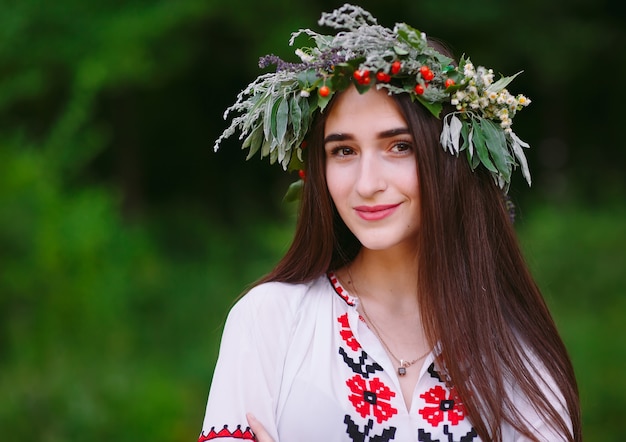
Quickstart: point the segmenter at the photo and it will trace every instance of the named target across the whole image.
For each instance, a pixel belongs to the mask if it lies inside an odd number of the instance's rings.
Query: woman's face
[[[365,248],[373,250],[385,250],[400,246],[414,247],[420,219],[420,198],[414,142],[404,118],[395,102],[386,92],[372,89],[362,95],[352,86],[337,97],[325,123],[324,134],[327,185],[334,203],[343,221]]]

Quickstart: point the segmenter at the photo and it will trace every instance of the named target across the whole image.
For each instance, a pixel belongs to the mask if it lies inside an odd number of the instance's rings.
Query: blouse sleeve
[[[250,412],[255,415],[275,441],[278,441],[276,422],[276,406],[281,384],[282,368],[286,353],[295,309],[294,301],[299,297],[293,293],[285,293],[288,289],[285,284],[267,283],[256,287],[246,294],[230,311],[224,329],[218,357],[209,394],[202,431],[198,442],[207,441],[216,438],[226,440],[253,439],[247,423],[246,413]]]

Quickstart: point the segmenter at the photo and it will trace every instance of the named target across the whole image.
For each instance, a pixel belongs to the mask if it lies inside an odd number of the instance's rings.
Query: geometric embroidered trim
[[[343,288],[339,282],[334,272],[328,272],[327,276],[329,279],[335,291],[348,305],[352,306],[356,305],[357,298],[349,294],[348,291]]]
[[[245,431],[241,431],[241,425],[237,425],[237,429],[232,432],[228,430],[228,425],[224,425],[223,429],[216,433],[213,426],[206,436],[203,432],[199,437],[198,442],[203,442],[214,439],[228,437],[237,439],[250,440],[256,440],[254,436],[249,427],[246,427]]]

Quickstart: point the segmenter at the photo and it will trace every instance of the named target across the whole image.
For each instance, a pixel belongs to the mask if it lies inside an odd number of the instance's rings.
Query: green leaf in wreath
[[[302,114],[301,129],[302,133],[304,134],[308,131],[311,120],[311,110],[310,99],[303,98],[305,99],[300,100],[301,116]]]
[[[300,135],[302,115],[302,110],[299,104],[300,99],[299,95],[291,98],[290,112],[289,117],[291,121],[294,134],[294,137],[298,138]]]
[[[265,141],[270,140],[272,123],[272,110],[275,103],[275,99],[270,95],[267,100],[264,111],[263,116],[264,137]],[[262,156],[265,156],[262,151]]]
[[[302,192],[304,183],[303,180],[298,180],[290,185],[284,198],[284,202],[294,202],[300,199]]]
[[[494,173],[498,173],[497,169],[492,162],[489,157],[489,152],[486,145],[485,135],[478,121],[474,120],[472,121],[473,135],[473,144],[475,148],[481,163],[489,170]]]
[[[260,148],[262,144],[263,138],[263,129],[261,125],[258,125],[246,139],[242,146],[242,150],[249,146],[249,151],[247,155],[246,160],[250,159],[257,153]]]
[[[529,144],[523,141],[513,132],[508,135],[510,135],[511,143],[511,147],[516,158],[517,158],[522,170],[523,175],[530,186],[532,182],[528,165],[525,155],[522,148],[524,147],[528,148]]]
[[[433,103],[426,100],[419,95],[415,95],[415,98],[433,115],[438,118],[439,118],[443,107],[441,103]]]
[[[357,90],[360,94],[362,94],[366,92],[371,88],[371,84],[361,84],[355,81],[351,82],[354,84]]]
[[[462,144],[459,150],[462,151],[466,149],[470,146],[470,141],[471,141],[469,133],[470,129],[468,124],[467,121],[463,120],[461,130]],[[473,153],[468,148],[468,154],[471,156]]]
[[[319,82],[319,77],[315,69],[308,69],[310,70],[303,71],[297,74],[298,83],[301,89],[310,89],[318,80]]]
[[[405,56],[409,54],[409,51],[396,45],[396,46],[393,47],[394,52],[399,56]]]
[[[354,71],[351,66],[347,66],[347,67],[340,69],[335,68],[334,74],[330,79],[330,86],[332,90],[336,91],[340,91],[344,90],[348,88],[352,82],[352,74]]]
[[[300,160],[296,154],[292,154],[290,160],[287,171],[295,171],[300,170],[304,168],[304,162]]]
[[[276,115],[276,137],[279,143],[283,143],[284,138],[286,133],[289,119],[289,105],[287,99],[282,99],[278,107]]]
[[[322,113],[332,98],[334,94],[335,93],[332,89],[328,96],[323,97],[318,95],[318,105]]]
[[[278,160],[279,154],[279,149],[273,148],[275,149],[271,150],[269,155],[270,159],[270,164],[274,164]]]
[[[504,77],[501,78],[497,81],[491,84],[487,89],[487,93],[492,92],[499,92],[507,86],[512,80],[523,72],[524,71],[521,71],[512,76]]]
[[[490,120],[485,119],[481,119],[481,127],[486,138],[486,144],[496,167],[506,182],[510,182],[513,159],[509,153],[504,133],[501,127],[497,124]]]
[[[270,131],[274,138],[278,139],[278,133],[277,118],[279,109],[283,102],[285,101],[283,97],[278,97],[274,103],[271,112],[270,127]]]
[[[271,141],[267,139],[264,139],[264,140],[261,147],[261,158],[264,158],[270,154],[271,145]]]
[[[402,23],[397,25],[398,36],[400,40],[403,40],[415,49],[421,52],[425,45],[424,41],[421,37],[421,32],[404,23]]]

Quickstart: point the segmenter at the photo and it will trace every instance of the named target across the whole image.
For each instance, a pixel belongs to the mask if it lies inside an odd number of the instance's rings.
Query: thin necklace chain
[[[371,326],[373,331],[389,355],[393,357],[397,361],[399,365],[397,371],[400,376],[404,376],[406,373],[406,369],[420,360],[424,358],[431,353],[430,349],[424,354],[415,359],[411,361],[407,361],[399,358],[391,351],[389,347],[384,340],[378,328],[368,315],[366,311],[364,303],[362,299],[358,297],[362,312],[364,317]],[[356,291],[358,291],[354,282],[354,279],[351,274],[349,267],[348,266],[347,271],[350,281],[350,282]]]
[[[430,349],[425,353],[412,361],[408,361],[397,357],[391,350],[384,340],[378,328],[369,316],[366,311],[364,303],[361,298],[359,298],[360,304],[364,317],[367,321],[372,327],[372,329],[387,352],[399,363],[398,372],[400,375],[404,375],[406,372],[403,368],[405,369],[409,367],[427,356],[431,351]]]

